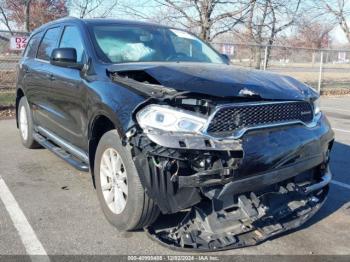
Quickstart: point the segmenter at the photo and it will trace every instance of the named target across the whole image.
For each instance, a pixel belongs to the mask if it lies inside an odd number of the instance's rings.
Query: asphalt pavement
[[[147,237],[146,233],[141,230],[134,232],[120,232],[108,223],[104,217],[98,203],[96,194],[89,173],[83,173],[76,170],[47,150],[43,149],[30,150],[23,147],[14,120],[1,120],[0,125],[0,208],[0,255],[11,255],[26,254],[30,251],[51,255],[116,255],[120,254],[129,255],[182,255],[186,254],[167,249]],[[350,100],[350,96],[340,98],[322,98],[322,107],[330,119],[336,135],[336,142],[332,153],[331,168],[334,176],[328,200],[321,210],[302,228],[265,242],[257,246],[214,253],[218,255],[259,254],[299,255],[320,254],[324,255],[341,254],[350,254]]]

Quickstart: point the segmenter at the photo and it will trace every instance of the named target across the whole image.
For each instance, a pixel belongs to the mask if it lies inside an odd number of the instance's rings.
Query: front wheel
[[[122,144],[121,140],[117,131],[113,130],[104,134],[100,140],[97,149],[95,157],[95,166],[94,170],[97,195],[102,209],[108,221],[121,230],[132,230],[144,227],[153,223],[159,214],[159,210],[153,200],[148,197],[143,188],[140,181],[139,176],[130,153]]]
[[[33,135],[33,122],[31,109],[25,96],[23,96],[20,100],[18,107],[17,114],[18,112],[17,120],[18,118],[18,125],[20,133],[21,140],[23,145],[27,148],[31,149],[40,147],[38,143],[34,140]]]

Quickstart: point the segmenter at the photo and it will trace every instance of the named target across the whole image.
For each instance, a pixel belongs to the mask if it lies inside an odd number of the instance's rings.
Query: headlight
[[[320,113],[321,109],[320,111],[320,98],[317,99],[313,102],[314,106],[314,115],[318,115],[316,114]]]
[[[144,108],[137,113],[136,117],[139,124],[143,129],[159,129],[164,131],[175,132],[185,132],[198,133],[204,126],[207,120],[206,118],[198,116],[194,113],[174,108],[168,106],[154,105],[149,105]]]

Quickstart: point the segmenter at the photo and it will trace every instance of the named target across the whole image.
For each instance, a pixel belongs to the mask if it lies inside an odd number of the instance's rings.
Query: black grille
[[[293,121],[301,121],[305,123],[311,122],[313,118],[313,109],[310,103],[306,102],[287,102],[283,103],[272,103],[250,104],[244,104],[228,106],[223,107],[216,112],[209,125],[207,131],[210,134],[218,135],[223,134],[244,128],[249,128],[264,125],[274,124]]]

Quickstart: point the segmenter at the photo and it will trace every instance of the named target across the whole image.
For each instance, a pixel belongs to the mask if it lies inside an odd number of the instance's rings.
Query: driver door
[[[52,65],[55,68],[52,73],[52,78],[53,78],[51,86],[52,96],[52,104],[56,113],[55,118],[55,133],[70,143],[84,150],[87,150],[86,136],[85,132],[87,124],[86,119],[87,119],[86,100],[85,102],[86,92],[84,82],[81,76],[81,72],[79,69],[63,67]],[[64,26],[62,35],[58,46],[61,48],[75,48],[77,52],[77,62],[83,64],[85,55],[84,52],[84,44],[78,27],[74,25],[67,25]]]

